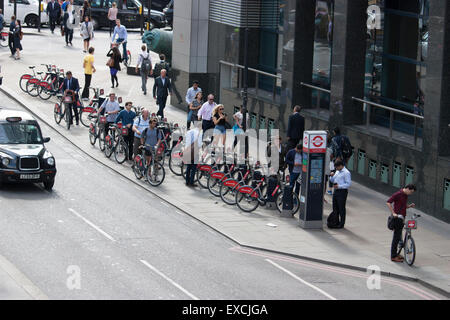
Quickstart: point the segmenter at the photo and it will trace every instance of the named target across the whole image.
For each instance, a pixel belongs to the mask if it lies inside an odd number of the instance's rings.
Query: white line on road
[[[302,279],[288,270],[286,269],[274,262],[269,259],[264,259],[279,269],[283,271],[295,279],[310,287],[315,290],[324,295],[331,300],[338,300],[332,296],[321,289],[317,287]]]
[[[146,261],[147,260],[140,260],[140,262],[147,266],[149,268],[156,273],[166,280],[174,286],[180,290],[188,296],[194,300],[200,300],[197,297],[188,291],[171,279],[164,274]]]
[[[114,238],[93,223],[71,208],[67,209],[86,223],[96,230],[108,239],[114,242],[116,241]]]

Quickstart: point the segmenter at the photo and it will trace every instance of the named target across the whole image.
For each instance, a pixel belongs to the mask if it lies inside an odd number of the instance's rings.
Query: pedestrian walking
[[[107,57],[111,57],[110,58],[107,63],[110,69],[111,82],[112,84],[111,88],[114,88],[114,80],[116,83],[116,87],[118,87],[118,81],[117,72],[121,70],[120,63],[122,60],[121,55],[119,49],[115,46],[111,48],[107,54]]]
[[[118,114],[121,110],[120,111],[120,106],[116,99],[116,96],[114,92],[110,92],[109,97],[109,99],[105,99],[105,100],[99,109],[98,113],[101,114],[104,108],[106,114],[107,112],[108,114],[106,118],[107,122],[105,125],[105,131],[107,135],[109,132],[109,128],[111,124],[115,123],[118,116]]]
[[[197,119],[198,115],[198,111],[201,107],[203,104],[203,95],[202,91],[198,91],[195,96],[195,97],[189,105],[188,120],[188,131],[190,128],[191,123],[198,121]]]
[[[127,156],[129,161],[133,159],[133,149],[134,131],[133,133],[132,128],[134,121],[135,116],[136,118],[136,114],[135,112],[131,110],[133,105],[132,106],[132,102],[126,102],[125,105],[125,109],[119,112],[115,122],[117,123],[121,122],[123,127],[128,129],[128,133],[124,138],[124,139],[128,146],[128,150],[129,154]]]
[[[15,19],[15,27],[13,33],[14,37],[13,38],[13,42],[15,54],[14,58],[16,60],[20,59],[20,51],[22,51],[23,47],[22,49],[21,41],[23,38],[23,34],[22,29],[21,22],[18,18],[16,21]]]
[[[81,24],[80,29],[80,34],[83,40],[84,49],[83,52],[85,53],[88,51],[90,42],[94,37],[93,26],[89,16],[84,16],[84,20]]]
[[[63,19],[63,31],[65,38],[66,46],[70,45],[73,46],[72,42],[73,38],[73,28],[75,23],[75,19],[73,14],[74,12],[73,6],[71,1],[70,0],[66,0],[62,5],[62,11],[64,12]]]
[[[88,53],[89,54],[84,57],[83,65],[85,77],[85,83],[82,94],[82,99],[88,99],[89,97],[89,89],[91,82],[93,73],[95,73],[96,69],[94,65],[94,49],[95,48],[91,47],[88,49]]]
[[[90,20],[91,16],[91,8],[90,3],[86,0],[85,0],[83,4],[83,6],[80,11],[80,17],[81,21],[84,21],[86,17],[89,17]]]
[[[408,204],[408,196],[412,195],[417,189],[414,184],[409,184],[395,193],[387,200],[387,205],[391,213],[392,217],[393,237],[391,245],[391,261],[396,262],[403,262],[404,257],[400,255],[397,255],[398,245],[402,238],[402,233],[404,225],[404,221],[406,217],[406,210],[409,208],[415,208],[415,203]]]
[[[134,158],[138,153],[139,151],[139,147],[143,144],[141,144],[141,137],[142,133],[145,129],[149,127],[149,111],[145,108],[142,112],[141,116],[134,120],[132,130],[134,133],[133,150],[133,154]]]
[[[167,73],[165,69],[161,69],[161,76],[157,77],[155,80],[153,88],[153,96],[156,101],[156,102],[159,107],[158,113],[156,114],[161,116],[161,118],[164,118],[164,109],[166,104],[167,98],[170,93],[171,96],[172,92],[171,82],[170,80],[167,76]]]
[[[214,102],[214,95],[209,93],[208,98],[208,99],[202,106],[198,111],[198,121],[202,120],[202,129],[204,134],[208,129],[210,129],[214,128],[214,124],[212,120],[212,112],[214,108],[218,105]]]
[[[193,124],[193,128],[189,130],[186,134],[185,139],[185,147],[183,151],[183,159],[186,166],[186,172],[185,177],[186,185],[192,187],[198,186],[194,182],[195,175],[197,170],[198,150],[200,150],[202,146],[202,133],[200,130],[202,123],[198,122]],[[197,148],[195,145],[197,142]]]
[[[214,138],[214,144],[217,145],[219,141],[220,137],[222,139],[222,143],[224,147],[225,146],[226,136],[226,130],[225,126],[227,118],[226,114],[224,111],[224,106],[223,104],[219,104],[213,109],[212,116],[213,114],[212,119],[215,127],[213,132]]]
[[[14,47],[14,31],[16,24],[16,19],[14,15],[12,16],[11,17],[11,21],[9,26],[8,43],[11,53],[11,57],[14,57],[15,52]]]
[[[188,107],[187,108],[188,115],[187,116],[187,129],[189,130],[190,128],[192,116],[193,113],[191,107],[192,102],[194,101],[197,94],[197,93],[202,91],[203,90],[199,87],[199,83],[196,79],[195,81],[194,79],[192,87],[188,88],[187,93],[186,91],[185,103],[186,101]]]
[[[233,116],[234,121],[235,119],[235,125],[234,123],[233,130],[235,135],[239,135],[244,133],[243,122],[243,107],[241,104],[239,111],[237,111]],[[249,118],[247,116],[246,118],[246,128],[248,128],[248,122]]]
[[[75,102],[74,100],[72,104],[70,104],[69,110],[68,110],[70,114],[70,123],[72,126],[73,122],[73,114],[75,115],[76,123],[76,125],[79,125],[79,114],[78,110],[77,105],[79,99],[78,95],[80,88],[78,79],[72,76],[72,72],[71,71],[67,71],[66,73],[66,77],[63,82],[61,89],[61,90],[65,96],[69,90],[73,91],[75,95]]]
[[[339,217],[339,223],[333,228],[343,228],[345,224],[346,214],[346,201],[348,194],[348,189],[351,185],[351,174],[344,164],[342,160],[336,160],[334,164],[336,170],[337,171],[330,173],[330,180],[333,184],[334,191],[333,194],[333,212],[337,213]]]
[[[341,160],[342,160],[344,164],[347,164],[348,160],[349,160],[353,153],[353,149],[349,139],[347,136],[341,134],[340,128],[336,127],[333,131],[334,135],[331,141],[331,145],[333,152],[333,158],[336,160],[340,159]]]
[[[305,126],[305,121],[304,117],[300,115],[301,107],[297,105],[293,109],[293,114],[289,116],[288,123],[288,127],[286,137],[287,135],[287,146],[289,150],[294,148],[298,145],[299,141],[303,139],[303,134]]]
[[[116,2],[112,2],[112,6],[108,11],[109,29],[109,35],[111,36],[112,33],[116,22],[118,12],[118,8],[117,7]]]
[[[123,54],[122,58],[124,62],[125,66],[127,66],[128,57],[127,54],[127,30],[125,26],[121,25],[120,19],[116,19],[116,26],[113,33],[111,41],[112,41],[113,45],[116,40],[116,44],[118,45],[122,44],[123,50]],[[117,39],[115,40],[115,38],[117,34]]]
[[[298,195],[300,194],[300,184],[298,181],[299,176],[301,175],[302,169],[302,159],[303,155],[302,150],[302,143],[299,143],[295,148],[288,151],[286,155],[285,162],[288,166],[289,174],[290,174],[289,179],[292,190],[294,192]]]
[[[59,16],[61,15],[61,7],[58,1],[52,0],[47,5],[46,12],[48,16],[49,20],[50,29],[52,34],[54,33],[55,26]]]
[[[147,93],[147,83],[148,75],[153,73],[152,65],[150,55],[147,51],[146,45],[142,45],[141,49],[141,53],[139,54],[138,59],[136,66],[136,74],[140,68],[141,82],[141,88],[145,96]]]
[[[170,75],[170,64],[165,60],[165,56],[164,54],[160,54],[159,56],[160,60],[158,63],[156,63],[154,68],[153,75],[155,79],[161,75],[161,71],[164,69],[165,69],[168,76]]]

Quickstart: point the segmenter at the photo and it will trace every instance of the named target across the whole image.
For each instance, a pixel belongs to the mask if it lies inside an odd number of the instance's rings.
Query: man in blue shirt
[[[162,137],[161,132],[157,129],[157,125],[158,121],[156,118],[152,118],[149,123],[149,127],[145,129],[142,133],[141,138],[141,144],[145,146],[145,156],[147,165],[150,165],[153,155],[155,155],[158,147],[161,142]],[[150,166],[147,170],[151,170]]]
[[[134,122],[132,128],[133,133],[134,131],[133,152],[134,156],[138,155],[138,150],[141,145],[141,137],[142,133],[145,129],[149,127],[149,111],[146,109],[144,109],[141,116],[134,120]]]
[[[124,128],[128,128],[128,135],[123,137],[124,138],[128,145],[128,160],[132,160],[133,152],[133,146],[134,134],[132,130],[132,128],[136,114],[135,112],[131,110],[132,106],[132,102],[126,102],[125,105],[125,109],[121,111],[117,117],[115,122],[117,123],[121,122],[123,127]]]
[[[290,178],[290,185],[293,190],[295,185],[295,194],[296,192],[298,196],[300,192],[300,185],[297,181],[297,180],[301,174],[302,168],[302,144],[298,144],[295,149],[291,149],[286,155],[286,159],[285,163],[288,164],[289,168]]]
[[[332,172],[331,174],[330,180],[333,184],[334,191],[333,194],[333,212],[337,212],[340,218],[339,223],[335,228],[343,228],[345,223],[346,213],[346,201],[348,193],[348,189],[351,185],[351,174],[348,170],[344,165],[343,161],[337,160],[334,165],[335,165],[336,172]]]
[[[112,38],[112,43],[114,43],[114,40],[116,35],[118,36],[116,40],[118,45],[122,44],[123,48],[123,60],[125,65],[127,65],[128,56],[127,55],[127,31],[125,26],[121,25],[120,20],[121,19],[116,19],[116,27],[114,28],[114,32]]]

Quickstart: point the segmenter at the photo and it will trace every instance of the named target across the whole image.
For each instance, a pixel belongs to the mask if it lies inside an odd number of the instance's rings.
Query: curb
[[[212,226],[192,215],[188,212],[159,195],[146,186],[142,185],[135,180],[132,179],[123,174],[112,167],[100,161],[77,145],[57,130],[49,123],[38,115],[16,97],[0,86],[0,91],[19,104],[35,117],[47,125],[55,132],[66,140],[72,145],[92,159],[123,177],[127,180],[151,193],[159,199],[169,204],[173,207],[223,236],[234,243],[244,248],[246,248],[258,250],[305,260],[322,264],[358,271],[366,272],[367,268],[356,266],[305,256],[290,253],[254,246],[242,244],[238,241]],[[450,299],[450,292],[436,286],[419,278],[406,276],[400,274],[383,271],[379,273],[384,276],[410,281],[418,283]]]

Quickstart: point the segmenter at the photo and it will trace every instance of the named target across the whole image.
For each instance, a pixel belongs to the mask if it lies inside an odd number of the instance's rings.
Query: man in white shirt
[[[104,108],[105,112],[109,114],[107,116],[106,118],[107,122],[105,126],[105,131],[107,135],[109,132],[109,125],[113,123],[115,123],[115,121],[120,111],[120,106],[116,99],[115,93],[111,92],[109,95],[109,99],[105,99],[99,110],[100,114]]]
[[[203,90],[199,87],[199,83],[196,79],[195,81],[194,79],[192,87],[190,87],[187,91],[186,95],[185,100],[188,105],[193,101],[197,93],[202,91]]]
[[[330,180],[333,184],[334,191],[333,194],[333,211],[339,214],[340,219],[339,224],[334,228],[343,228],[345,223],[346,213],[346,201],[348,193],[348,189],[351,185],[351,174],[346,167],[345,169],[344,163],[340,159],[334,162],[336,172],[329,174],[331,175]]]
[[[186,185],[189,186],[195,187],[194,179],[197,168],[198,156],[199,151],[202,145],[202,132],[200,131],[201,123],[197,121],[194,125],[193,129],[189,130],[186,134],[185,141],[185,148],[183,152],[183,159],[186,165]]]
[[[204,103],[200,109],[198,111],[198,121],[202,120],[202,128],[203,132],[207,132],[206,131],[211,128],[214,128],[214,124],[212,120],[212,112],[216,105],[214,101],[214,95],[209,93],[208,97],[208,101]]]
[[[146,50],[146,45],[142,45],[141,50],[142,50],[138,57],[138,60],[136,66],[136,73],[138,73],[138,69],[140,69],[141,81],[142,81],[141,88],[145,96],[147,93],[147,79],[150,72],[150,75],[154,74],[153,73],[152,65],[150,55]]]

